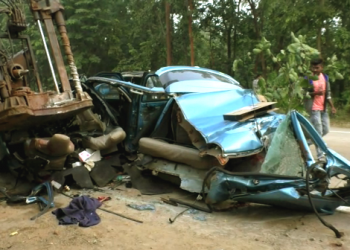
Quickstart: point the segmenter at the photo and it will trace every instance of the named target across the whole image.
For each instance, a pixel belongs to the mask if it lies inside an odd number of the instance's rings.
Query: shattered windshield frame
[[[213,72],[200,70],[178,69],[180,70],[175,70],[169,71],[159,76],[160,80],[163,85],[164,89],[165,88],[171,85],[172,83],[184,81],[195,81],[199,80],[208,81],[219,82],[223,82],[239,86],[235,80],[231,78]]]

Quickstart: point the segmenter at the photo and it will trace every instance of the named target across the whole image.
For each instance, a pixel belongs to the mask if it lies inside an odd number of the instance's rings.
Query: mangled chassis
[[[345,159],[330,149],[329,149],[310,123],[302,115],[293,110],[290,115],[292,129],[300,146],[303,157],[305,161],[306,176],[297,177],[268,174],[240,173],[230,173],[223,171],[214,170],[215,176],[211,180],[207,198],[207,203],[216,203],[227,199],[231,199],[242,202],[251,202],[296,209],[312,210],[307,193],[312,190],[311,194],[315,207],[318,212],[322,212],[332,214],[337,207],[342,205],[346,205],[350,195],[350,188],[346,187],[335,190],[329,189],[329,181],[331,177],[341,174],[345,175],[347,180],[350,176],[350,163]],[[321,148],[326,154],[327,162],[316,162],[314,160],[306,138],[311,138],[317,146]],[[308,173],[313,177],[309,183],[310,187],[307,187],[307,177]],[[339,198],[340,195],[343,199]]]
[[[293,110],[287,118],[291,120],[290,128],[295,136],[295,140],[298,142],[305,165],[304,173],[298,176],[277,174],[259,173],[259,170],[251,170],[248,159],[247,158],[246,171],[239,169],[237,173],[234,168],[230,171],[226,170],[223,166],[218,165],[210,170],[192,166],[181,163],[175,163],[172,157],[165,157],[161,155],[163,159],[158,159],[149,162],[142,167],[152,170],[154,174],[163,173],[179,177],[181,180],[181,188],[193,192],[206,194],[205,202],[212,206],[218,205],[224,201],[231,200],[238,202],[250,202],[283,207],[290,209],[308,210],[312,211],[312,207],[309,202],[308,191],[310,193],[317,211],[330,214],[334,213],[335,209],[340,206],[347,205],[350,195],[350,187],[345,187],[334,190],[329,187],[329,179],[340,174],[346,175],[345,180],[350,177],[350,163],[340,155],[328,148],[322,139],[305,117]],[[327,162],[316,162],[313,158],[307,139],[312,139],[313,142],[325,152]],[[149,150],[143,144],[146,142],[141,138],[140,145],[140,151],[143,153],[149,153],[156,158],[160,156]],[[313,177],[309,182],[309,188],[306,179],[307,172]],[[152,143],[156,147],[157,143]],[[271,143],[274,143],[273,138]]]
[[[333,213],[336,207],[346,204],[348,188],[344,187],[340,190],[329,190],[329,179],[343,173],[347,179],[350,173],[350,163],[345,159],[327,147],[324,142],[307,119],[294,110],[287,116],[275,113],[254,113],[251,118],[241,122],[230,119],[226,120],[227,114],[244,109],[253,109],[261,104],[255,94],[248,90],[238,89],[230,91],[221,91],[205,93],[194,93],[181,95],[170,99],[163,111],[152,134],[139,140],[138,145],[138,152],[146,156],[144,160],[134,163],[146,169],[150,169],[156,175],[166,174],[179,177],[178,183],[182,188],[191,192],[202,193],[207,193],[206,202],[211,205],[219,204],[228,199],[245,202],[253,202],[290,208],[312,210],[307,194],[311,194],[315,202],[316,210],[329,213]],[[268,160],[269,154],[275,154],[271,149],[279,141],[284,141],[283,135],[279,140],[275,135],[283,121],[288,125],[284,127],[289,131],[289,139],[294,145],[294,150],[287,148],[285,153],[292,153],[287,160],[298,164],[291,164],[273,171],[266,171],[266,166],[271,164]],[[165,133],[157,134],[157,130],[164,130],[161,126],[162,121],[175,117],[177,127],[182,129],[189,139],[187,146],[182,146],[180,142],[175,140],[173,144],[160,139]],[[326,155],[327,163],[315,162],[312,155],[306,138],[322,149]],[[139,87],[119,81],[105,78],[93,78],[93,80],[121,84],[135,88]],[[305,181],[309,171],[313,177],[309,182]],[[277,155],[276,159],[286,165]]]

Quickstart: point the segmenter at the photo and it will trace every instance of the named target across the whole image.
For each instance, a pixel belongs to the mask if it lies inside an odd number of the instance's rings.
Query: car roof
[[[240,85],[240,83],[232,77],[231,76],[226,74],[219,71],[214,70],[197,66],[166,66],[168,67],[163,67],[156,71],[155,74],[158,74],[156,75],[160,76],[165,73],[172,71],[181,70],[195,70],[199,71],[208,72],[216,74],[223,76],[227,78],[233,79],[236,83],[236,84]]]
[[[125,77],[143,77],[144,73],[149,71],[127,71],[125,72],[121,72],[122,76]]]
[[[166,66],[161,68],[155,72],[158,76],[159,75],[163,74],[169,71],[178,70],[196,70],[210,72],[217,74],[223,75],[228,77],[232,78],[232,77],[226,74],[219,71],[214,70],[197,66]]]

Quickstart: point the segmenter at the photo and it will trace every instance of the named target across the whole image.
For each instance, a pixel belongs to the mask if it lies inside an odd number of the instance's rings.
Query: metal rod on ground
[[[53,67],[52,62],[48,48],[46,42],[44,34],[42,27],[41,22],[42,21],[38,20],[37,21],[39,28],[40,33],[42,38],[45,50],[48,60],[50,68],[54,82],[57,93],[60,94],[59,88],[56,77],[55,72]]]
[[[319,162],[315,162],[314,164],[309,167],[308,167],[306,175],[306,188],[309,202],[311,207],[314,211],[315,214],[324,226],[325,226],[332,230],[335,234],[337,238],[341,238],[344,234],[343,232],[339,232],[333,225],[328,223],[324,220],[321,217],[318,213],[318,212],[313,202],[311,197],[310,186],[310,174],[313,169],[319,164]]]
[[[45,208],[36,215],[30,218],[30,220],[34,220],[46,213],[48,212],[51,207],[51,205],[53,201],[54,197],[53,198],[53,193],[51,198],[50,196],[50,201],[49,199],[48,203]]]
[[[125,219],[127,219],[138,223],[142,223],[144,222],[136,219],[134,219],[132,218],[121,214],[119,213],[114,212],[103,208],[98,208],[98,209],[103,211],[109,213],[116,215]],[[68,195],[62,192],[60,193],[63,194],[63,195],[72,199],[75,197],[73,197]]]
[[[45,208],[36,215],[31,218],[30,219],[30,220],[34,220],[41,216],[49,211],[54,200],[54,196],[52,184],[50,182],[49,185],[47,188],[48,197],[49,197],[48,203]],[[39,208],[40,206],[40,200],[39,202]]]
[[[128,217],[118,213],[104,209],[105,208],[98,208],[98,209],[103,211],[109,213],[113,214],[126,219],[131,220],[138,223],[143,223],[143,221],[142,221]]]
[[[196,202],[192,203],[188,202],[173,198],[170,198],[169,201],[171,202],[175,202],[182,205],[188,206],[195,209],[208,213],[212,213],[212,211],[210,209],[194,204]]]
[[[186,209],[178,214],[178,215],[175,216],[174,219],[169,218],[169,221],[171,224],[175,222],[176,219],[190,209],[191,208],[188,208]]]

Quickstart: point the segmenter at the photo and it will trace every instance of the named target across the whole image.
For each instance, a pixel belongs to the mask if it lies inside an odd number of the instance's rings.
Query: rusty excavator
[[[87,110],[93,106],[92,100],[88,94],[83,91],[75,63],[69,40],[67,33],[63,11],[64,9],[59,0],[27,0],[29,6],[39,30],[44,47],[52,77],[52,81],[40,78],[29,36],[21,35],[27,28],[26,18],[24,14],[23,7],[24,2],[21,0],[3,0],[2,2],[6,8],[0,9],[0,13],[7,14],[8,18],[6,30],[0,37],[1,44],[0,51],[0,132],[25,129],[31,126],[59,120],[74,116]],[[73,84],[70,82],[57,33],[59,34],[64,52],[65,58],[70,70],[70,74]],[[49,46],[47,44],[43,25],[47,35]],[[54,88],[47,91],[43,90],[53,85]],[[13,53],[14,49],[21,49],[15,54]]]
[[[0,165],[8,168],[15,176],[24,173],[30,180],[39,179],[31,176],[49,176],[54,171],[62,171],[67,164],[68,156],[75,153],[78,149],[87,145],[81,145],[82,140],[86,141],[89,147],[93,147],[97,150],[103,149],[107,144],[115,145],[125,137],[123,131],[116,131],[117,122],[103,119],[101,112],[109,112],[108,108],[81,82],[74,59],[67,33],[63,11],[64,9],[59,0],[0,0],[0,11],[4,16],[2,26],[6,23],[6,28],[0,36]],[[24,34],[26,30],[34,22],[26,22],[24,6],[28,5],[34,19],[35,27],[30,28],[38,28],[47,59],[47,64],[41,65],[50,69],[51,77],[40,75],[34,53],[29,36]],[[73,157],[75,162],[80,160]],[[98,114],[94,113],[98,109]]]

